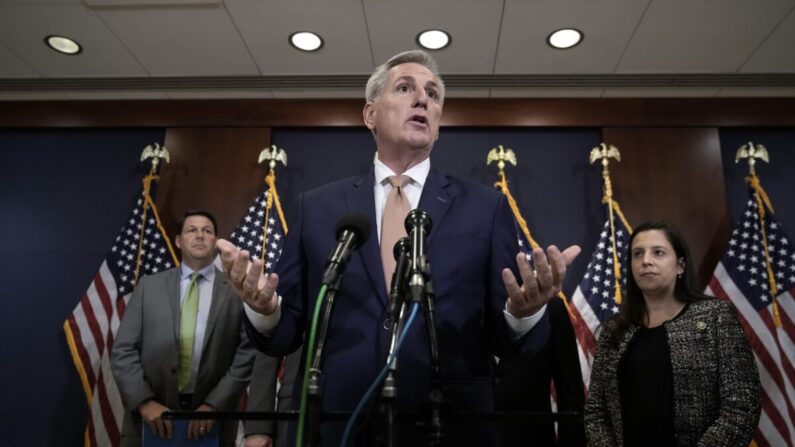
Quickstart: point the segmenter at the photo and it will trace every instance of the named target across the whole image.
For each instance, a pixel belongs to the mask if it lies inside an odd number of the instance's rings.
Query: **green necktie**
[[[198,281],[202,275],[196,272],[193,273],[184,299],[181,308],[179,338],[178,386],[178,390],[182,391],[190,382],[195,334],[199,303],[199,288]]]

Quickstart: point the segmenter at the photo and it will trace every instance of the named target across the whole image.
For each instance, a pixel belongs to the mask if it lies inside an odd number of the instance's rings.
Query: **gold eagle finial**
[[[262,162],[267,160],[269,165],[270,170],[274,170],[277,162],[281,162],[285,166],[287,166],[287,157],[286,153],[283,149],[279,148],[278,149],[276,145],[272,145],[263,149],[260,153],[258,159],[258,163],[262,163]]]
[[[739,148],[736,154],[735,163],[739,163],[740,159],[747,158],[748,160],[749,168],[751,176],[755,176],[755,167],[756,159],[759,159],[765,162],[769,163],[769,155],[767,149],[761,144],[754,145],[751,141]]]
[[[613,158],[620,162],[621,161],[620,154],[619,150],[615,146],[611,145],[607,145],[606,143],[601,143],[599,146],[595,147],[591,150],[589,159],[591,164],[600,159],[602,160],[603,165],[607,166],[608,158]]]
[[[169,153],[165,146],[160,146],[159,143],[154,143],[154,147],[151,145],[147,145],[142,152],[140,161],[142,162],[150,158],[152,159],[152,172],[156,171],[157,166],[159,163],[160,159],[164,159],[166,163],[170,162],[170,158]]]
[[[515,166],[517,165],[517,161],[516,156],[512,149],[508,148],[504,148],[503,145],[499,145],[496,147],[491,149],[487,155],[487,165],[491,164],[494,160],[498,162],[498,168],[500,172],[503,172],[505,165],[506,161],[510,163]]]

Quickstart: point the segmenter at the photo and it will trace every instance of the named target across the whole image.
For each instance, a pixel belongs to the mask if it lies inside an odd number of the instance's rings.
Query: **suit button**
[[[177,374],[177,370],[176,368],[172,368],[171,371],[172,374]]]
[[[391,318],[387,317],[383,322],[383,328],[388,331],[392,329],[392,322]]]

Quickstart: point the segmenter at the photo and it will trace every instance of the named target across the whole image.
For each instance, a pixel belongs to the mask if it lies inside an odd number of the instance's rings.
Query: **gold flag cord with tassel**
[[[609,158],[613,158],[620,162],[620,153],[616,147],[602,143],[599,146],[592,149],[589,157],[591,165],[596,161],[601,160],[604,189],[604,193],[602,201],[608,207],[608,215],[611,234],[612,251],[615,287],[614,300],[617,305],[621,305],[622,299],[621,274],[621,268],[616,243],[615,218],[614,213],[618,215],[627,230],[631,232],[632,230],[618,204],[613,198],[612,189],[612,184],[609,171]]]
[[[757,210],[760,223],[760,228],[765,258],[766,269],[770,288],[769,289],[772,300],[773,316],[775,327],[782,327],[782,323],[777,298],[778,289],[776,283],[766,233],[765,224],[766,210],[769,210],[771,214],[774,214],[772,204],[755,171],[756,160],[758,159],[769,163],[769,155],[767,149],[762,145],[749,142],[738,149],[735,159],[736,164],[743,158],[747,158],[749,167],[749,176],[745,178],[746,183],[754,190],[754,199],[757,205]]]
[[[506,160],[515,165],[516,163],[515,155],[511,149],[505,149],[501,144],[497,148],[493,148],[490,152],[487,158],[487,164],[494,160],[498,160],[498,173],[500,180],[494,184],[506,197],[516,220],[523,234],[533,250],[541,246],[534,240],[531,234],[526,221],[521,214],[517,202],[510,191],[504,170]],[[571,309],[567,298],[561,290],[557,295],[562,301],[571,319],[576,322],[576,317]]]
[[[761,185],[760,179],[753,173],[744,179],[754,191],[754,198],[757,204],[757,208],[760,224],[767,274],[770,288],[769,290],[772,300],[773,315],[775,327],[782,327],[782,325],[777,298],[778,291],[772,266],[772,262],[769,250],[765,226],[766,208],[772,215],[774,212],[772,204],[766,192]]]
[[[162,158],[168,161],[168,156],[165,147],[159,147],[156,143],[156,148],[153,152],[149,146],[145,149],[141,159],[152,158],[151,166],[148,175],[142,180],[143,184],[143,197],[144,201],[136,257],[134,276],[134,282],[136,285],[140,275],[140,269],[142,262],[144,235],[148,211],[151,210],[158,229],[163,235],[167,234],[164,229],[155,204],[150,195],[152,183],[161,178],[156,174],[159,163],[159,159]],[[173,260],[175,265],[179,266],[179,261],[168,237],[164,237],[166,245]]]
[[[286,236],[288,228],[276,187],[275,180],[276,179],[275,172],[276,162],[280,160],[286,167],[287,163],[286,153],[283,149],[277,148],[274,144],[260,152],[258,163],[268,160],[269,166],[269,172],[265,179],[268,190],[266,200],[264,221],[262,227],[263,232],[261,256],[262,270],[264,273],[265,265],[265,259],[267,255],[268,241],[268,233],[267,235],[268,222],[271,217],[271,213],[274,205],[276,206],[276,212]]]

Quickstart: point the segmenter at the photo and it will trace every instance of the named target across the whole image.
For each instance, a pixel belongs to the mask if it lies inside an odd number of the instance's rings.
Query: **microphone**
[[[396,262],[396,267],[392,278],[389,299],[388,313],[390,316],[390,321],[395,322],[399,318],[401,291],[405,278],[409,270],[410,266],[411,240],[407,237],[402,237],[394,246],[393,252]]]
[[[429,214],[418,208],[411,211],[408,215],[405,221],[405,228],[411,239],[411,257],[410,270],[411,274],[409,285],[412,300],[416,302],[421,300],[424,292],[425,282],[424,278],[425,262],[425,240],[432,227],[432,221]]]
[[[338,221],[335,228],[335,234],[338,242],[328,258],[322,280],[323,285],[331,286],[336,283],[345,269],[351,253],[363,245],[369,237],[371,227],[368,217],[361,213],[354,212],[345,216]]]

